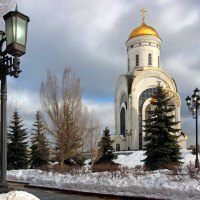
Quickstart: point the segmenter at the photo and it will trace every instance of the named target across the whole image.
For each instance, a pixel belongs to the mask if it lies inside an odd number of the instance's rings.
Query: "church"
[[[116,151],[133,150],[142,150],[144,145],[144,136],[145,134],[143,130],[144,120],[148,118],[148,110],[151,109],[150,100],[155,91],[155,88],[160,84],[168,93],[171,98],[170,106],[171,105],[175,106],[175,110],[173,114],[175,115],[175,121],[181,121],[181,99],[178,93],[175,80],[162,69],[160,64],[161,56],[160,58],[161,43],[162,41],[160,36],[154,28],[145,23],[144,9],[141,10],[142,18],[142,23],[131,32],[126,43],[127,51],[127,72],[119,76],[117,83],[115,93],[115,134],[113,138],[114,142],[114,147]],[[180,131],[178,142],[182,148],[186,148],[187,135]],[[181,122],[177,125],[177,128],[181,129]]]

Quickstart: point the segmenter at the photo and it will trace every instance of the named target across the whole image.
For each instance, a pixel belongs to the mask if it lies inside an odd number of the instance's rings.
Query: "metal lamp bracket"
[[[6,75],[15,76],[13,77],[18,78],[20,71],[21,73],[20,66],[20,59],[17,57],[7,56],[7,54],[6,50],[2,51],[2,47],[4,42],[6,41],[6,37],[4,36],[0,42],[0,62],[1,66],[0,71],[0,75]],[[0,78],[2,78],[1,76]]]

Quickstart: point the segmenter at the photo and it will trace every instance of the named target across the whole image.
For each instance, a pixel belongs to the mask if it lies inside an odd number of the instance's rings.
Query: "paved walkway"
[[[85,194],[80,195],[76,194],[71,194],[69,190],[69,193],[60,191],[50,190],[43,189],[31,187],[24,187],[24,185],[19,183],[11,182],[9,182],[9,186],[14,189],[16,190],[25,191],[34,195],[40,199],[41,200],[101,200],[105,199],[110,200],[133,200],[131,199],[138,200],[156,200],[151,198],[137,197],[130,197],[120,196],[122,197],[116,196],[111,195],[109,196],[100,196],[99,198],[97,194],[97,196],[93,196]],[[157,200],[159,200],[158,198]]]
[[[41,200],[98,200],[103,199],[105,200],[105,198],[94,197],[86,196],[77,195],[64,193],[56,191],[44,190],[43,189],[29,188],[23,187],[23,185],[22,184],[10,183],[9,182],[10,187],[14,188],[16,190],[25,191],[30,193],[34,195],[40,199]],[[112,200],[114,200],[113,198]]]

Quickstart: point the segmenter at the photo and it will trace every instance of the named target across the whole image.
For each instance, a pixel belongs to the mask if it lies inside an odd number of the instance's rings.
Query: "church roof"
[[[144,36],[149,35],[155,36],[159,38],[160,38],[158,33],[153,27],[149,26],[145,23],[145,12],[147,12],[144,8],[140,10],[142,17],[142,24],[138,27],[137,27],[130,33],[129,38],[130,39],[140,36]]]
[[[130,33],[129,38],[130,39],[140,36],[149,35],[155,36],[159,38],[160,38],[158,33],[153,27],[149,26],[144,22],[142,22],[142,24],[138,27],[137,27]]]

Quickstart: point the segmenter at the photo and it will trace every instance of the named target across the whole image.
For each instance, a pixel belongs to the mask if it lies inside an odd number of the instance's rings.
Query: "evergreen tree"
[[[34,124],[33,125],[33,129],[31,141],[32,142],[31,151],[31,157],[30,161],[31,165],[31,168],[36,168],[43,165],[48,163],[49,153],[49,149],[47,140],[45,136],[45,128],[39,111],[37,111]]]
[[[113,139],[112,141],[110,135],[110,131],[107,126],[103,131],[103,135],[100,141],[99,158],[95,163],[110,162],[115,159],[118,157],[113,153],[114,151],[114,149],[112,145],[113,143]]]
[[[7,160],[8,168],[9,169],[24,169],[28,168],[28,162],[29,164],[28,157],[28,149],[27,151],[28,146],[27,137],[27,133],[26,128],[23,128],[24,125],[22,124],[23,120],[22,121],[17,111],[16,110],[13,114],[12,120],[11,121],[11,125],[9,126],[8,141],[8,150],[7,154],[8,162]]]
[[[146,150],[145,154],[147,157],[143,160],[146,167],[150,170],[156,170],[161,168],[165,168],[171,165],[178,165],[181,163],[180,160],[181,158],[180,147],[178,144],[178,138],[177,133],[181,130],[176,128],[176,124],[180,123],[175,121],[175,115],[172,114],[175,109],[173,105],[169,105],[170,98],[167,93],[160,84],[157,89],[150,102],[151,106],[153,106],[153,109],[149,111],[149,118],[145,122],[144,131],[146,132],[145,141],[146,142],[144,150]]]

